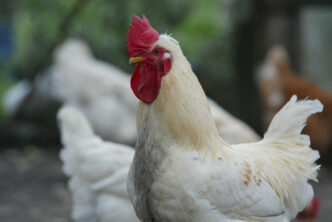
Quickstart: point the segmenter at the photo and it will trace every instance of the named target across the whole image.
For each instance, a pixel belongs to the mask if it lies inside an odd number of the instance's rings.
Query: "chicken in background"
[[[131,147],[110,142],[106,142],[96,135],[94,133],[91,127],[81,111],[74,107],[65,106],[58,112],[58,118],[60,123],[61,139],[63,146],[60,156],[63,163],[63,170],[66,175],[70,177],[69,183],[69,187],[72,193],[73,201],[72,217],[75,222],[108,222],[112,221],[121,222],[139,222],[136,216],[128,195],[126,187],[127,177],[131,161],[132,162],[134,151]]]
[[[263,139],[258,142],[235,145],[229,145],[219,135],[210,112],[207,98],[189,63],[184,56],[178,43],[175,39],[166,34],[160,35],[150,24],[147,19],[134,16],[127,37],[127,48],[131,63],[136,63],[136,67],[132,76],[131,85],[133,92],[140,101],[137,114],[138,139],[136,144],[134,157],[130,170],[127,184],[129,194],[137,215],[143,222],[162,221],[174,222],[247,221],[279,221],[286,222],[296,217],[297,213],[303,210],[313,197],[313,189],[307,180],[316,180],[318,166],[314,163],[319,157],[318,152],[310,149],[310,137],[300,134],[309,116],[324,109],[319,100],[308,100],[298,101],[295,95],[274,117]]]
[[[295,74],[291,67],[287,52],[282,46],[276,46],[271,48],[266,57],[266,59],[258,74],[259,84],[259,89],[262,101],[264,114],[264,122],[266,126],[269,124],[272,118],[291,97],[294,94],[298,95],[299,99],[303,99],[307,98],[312,99],[319,99],[323,104],[325,108],[323,112],[318,115],[311,116],[308,120],[308,123],[303,132],[309,135],[312,143],[312,147],[321,151],[327,151],[328,148],[332,146],[332,94],[305,78]]]
[[[85,114],[94,130],[99,135],[104,139],[127,144],[134,144],[136,140],[135,114],[137,105],[137,102],[130,91],[129,82],[129,76],[124,72],[111,64],[98,60],[94,58],[90,49],[83,41],[71,39],[56,49],[55,60],[52,70],[52,79],[54,87],[54,96],[64,104],[74,106],[78,108]]]
[[[225,110],[218,105],[214,100],[208,99],[210,107],[212,117],[216,125],[219,135],[226,139],[224,140],[231,144],[235,144],[248,142],[252,142],[259,141],[261,138],[252,128],[245,123],[238,119],[233,116]]]

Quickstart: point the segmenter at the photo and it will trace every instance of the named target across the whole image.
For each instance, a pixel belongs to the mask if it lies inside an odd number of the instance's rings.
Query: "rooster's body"
[[[243,221],[286,222],[295,217],[313,197],[313,191],[308,179],[316,180],[316,171],[318,167],[314,162],[319,156],[318,152],[314,151],[309,147],[310,139],[300,133],[308,116],[323,109],[319,101],[303,101],[297,102],[295,97],[276,115],[263,139],[259,142],[235,145],[229,145],[219,136],[209,109],[208,101],[196,77],[192,71],[189,63],[184,56],[176,40],[167,35],[160,35],[153,29],[145,18],[141,19],[134,17],[134,21],[129,30],[127,40],[130,62],[137,63],[132,79],[132,88],[135,94],[140,100],[137,116],[138,137],[134,159],[129,172],[128,191],[138,217],[144,222],[182,222]]]

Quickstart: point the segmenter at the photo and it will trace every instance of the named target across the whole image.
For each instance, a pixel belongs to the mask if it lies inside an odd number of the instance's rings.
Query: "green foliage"
[[[15,44],[14,61],[13,60],[16,73],[18,73],[19,77],[24,77],[30,74],[30,69],[45,56],[46,50],[55,39],[61,19],[65,16],[67,12],[71,7],[74,0],[61,0],[53,1],[31,0],[20,1],[20,6],[14,17],[14,34],[15,32],[14,40]]]
[[[110,62],[129,72],[133,69],[128,64],[128,58],[126,50],[126,34],[133,15],[146,15],[152,24],[159,32],[172,34],[180,43],[183,50],[202,82],[208,94],[215,96],[221,102],[226,102],[230,99],[232,84],[232,45],[231,32],[228,22],[227,11],[222,0],[162,0],[158,1],[152,0],[124,0],[88,0],[74,19],[70,21],[69,37],[78,37],[88,42],[97,58]],[[75,0],[57,0],[53,1],[37,0],[25,0],[20,2],[20,6],[14,17],[15,46],[14,61],[14,66],[20,78],[30,74],[29,71],[34,64],[38,63],[45,54],[45,50],[54,40],[57,35],[60,23],[75,3]]]
[[[220,1],[214,0],[208,0],[206,1],[196,1],[191,7],[190,13],[177,25],[175,30],[175,34],[177,38],[181,43],[183,50],[189,54],[197,54],[196,50],[201,50],[205,46],[211,41],[217,37],[222,30],[222,24],[223,20],[222,11],[221,5],[219,5]]]

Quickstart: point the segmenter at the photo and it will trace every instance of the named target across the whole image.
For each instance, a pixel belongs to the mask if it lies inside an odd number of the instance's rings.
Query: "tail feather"
[[[300,135],[301,131],[302,131],[306,124],[307,118],[311,115],[318,112],[322,112],[323,106],[319,100],[307,100],[297,101],[297,96],[293,95],[289,101],[275,116],[271,122],[269,127],[267,131],[264,136],[264,140],[272,140],[284,138],[295,135]],[[309,145],[310,144],[310,140],[308,136],[301,135],[299,138],[302,142]]]
[[[262,159],[261,162],[262,166],[272,166],[274,170],[268,170],[265,174],[266,179],[275,190],[279,196],[288,205],[290,217],[295,217],[297,213],[303,209],[313,196],[312,186],[308,184],[308,180],[312,180],[316,181],[317,171],[320,167],[314,163],[319,157],[318,151],[310,149],[310,140],[309,136],[300,134],[305,125],[308,117],[312,114],[323,111],[323,106],[319,100],[307,100],[297,101],[295,94],[290,100],[276,115],[273,119],[261,143],[266,147],[265,156],[269,156],[269,161],[273,160],[273,164],[269,163]],[[277,172],[276,178],[269,172]]]

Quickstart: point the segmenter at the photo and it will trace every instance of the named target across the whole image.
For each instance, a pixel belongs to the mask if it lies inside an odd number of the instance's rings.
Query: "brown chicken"
[[[310,135],[312,143],[312,147],[324,152],[332,145],[332,93],[320,87],[309,80],[296,74],[292,69],[289,60],[286,50],[281,46],[275,46],[267,53],[266,60],[261,69],[259,75],[259,88],[263,104],[265,125],[267,126],[272,118],[286,102],[290,99],[293,94],[295,94],[301,99],[309,98],[310,99],[318,99],[324,104],[324,111],[319,114],[311,116],[308,121],[307,125],[304,130],[304,133]]]

